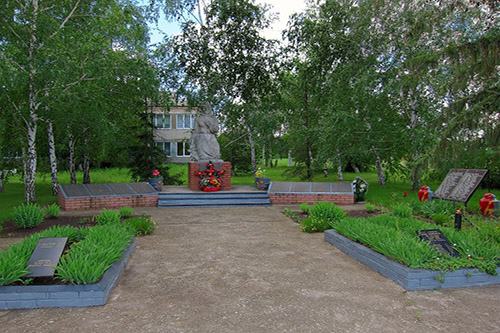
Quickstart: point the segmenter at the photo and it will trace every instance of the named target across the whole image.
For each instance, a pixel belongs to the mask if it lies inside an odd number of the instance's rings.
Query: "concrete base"
[[[15,286],[0,286],[0,309],[29,309],[45,307],[57,308],[64,307],[79,307],[98,306],[106,304],[109,295],[126,265],[135,247],[135,237],[122,254],[122,258],[111,265],[98,283],[90,285],[37,285]]]
[[[477,269],[461,269],[451,272],[447,272],[443,274],[439,271],[435,271],[426,269],[413,269],[398,263],[377,252],[374,251],[339,234],[333,230],[327,230],[324,235],[324,239],[354,259],[362,263],[397,283],[407,290],[423,290],[443,288],[455,288],[464,287],[483,286],[495,284],[500,284],[500,268],[496,268],[499,275],[493,276]]]

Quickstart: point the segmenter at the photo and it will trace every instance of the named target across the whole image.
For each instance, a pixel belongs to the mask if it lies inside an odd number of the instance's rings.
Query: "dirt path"
[[[132,332],[405,332],[453,331],[458,332],[500,332],[499,300],[500,286],[419,292],[407,292],[397,284],[351,259],[323,240],[323,234],[308,234],[301,232],[299,226],[280,214],[281,207],[274,206],[262,208],[146,209],[158,223],[158,229],[154,235],[137,239],[137,247],[124,273],[105,306],[92,308],[46,309],[0,311],[0,325],[2,332],[117,332],[121,330]]]

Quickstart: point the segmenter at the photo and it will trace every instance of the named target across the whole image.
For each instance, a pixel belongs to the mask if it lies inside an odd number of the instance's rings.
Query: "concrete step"
[[[270,206],[271,204],[270,200],[266,192],[234,192],[230,193],[226,192],[214,192],[208,193],[204,192],[196,193],[166,193],[164,192],[159,194],[158,208],[189,207],[212,207],[235,206]]]

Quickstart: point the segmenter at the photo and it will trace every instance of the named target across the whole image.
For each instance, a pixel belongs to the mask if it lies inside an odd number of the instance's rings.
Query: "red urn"
[[[491,193],[486,193],[483,198],[479,201],[479,205],[480,209],[484,216],[486,216],[493,213],[495,207],[494,206],[494,195]]]

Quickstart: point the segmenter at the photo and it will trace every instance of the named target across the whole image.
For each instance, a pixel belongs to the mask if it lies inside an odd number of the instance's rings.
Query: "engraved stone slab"
[[[482,169],[477,170],[475,169],[451,169],[439,187],[434,193],[434,197],[442,199],[463,202],[467,202],[470,198],[488,172],[488,170]]]
[[[130,184],[122,183],[117,183],[115,184],[108,184],[109,188],[113,191],[114,194],[119,195],[136,194],[136,192],[128,185]]]
[[[450,255],[454,257],[459,257],[460,255],[457,250],[453,248],[446,237],[442,233],[439,229],[428,229],[426,230],[420,230],[419,234],[420,238],[428,242],[438,250],[441,254],[446,255]]]
[[[352,183],[332,183],[333,186],[332,191],[333,192],[349,193],[353,193]]]
[[[86,187],[80,184],[63,184],[65,185],[61,185],[61,186],[66,194],[70,197],[83,197],[90,196],[90,192],[88,191]]]
[[[332,183],[312,183],[312,186],[311,191],[314,192],[328,192],[328,193],[332,191]]]
[[[57,266],[67,241],[67,237],[54,237],[52,238],[40,238],[27,264],[27,269],[31,272],[23,277],[52,277],[54,274],[54,267]]]
[[[271,192],[276,193],[281,193],[285,192],[286,193],[290,192],[291,187],[291,183],[285,182],[273,182],[272,185]]]
[[[141,182],[143,183],[131,183],[129,184],[132,188],[137,194],[144,194],[157,193],[155,189],[152,186],[145,182]]]
[[[311,183],[297,182],[296,183],[292,183],[292,187],[290,192],[309,193],[311,192],[311,187],[312,189]]]
[[[91,194],[91,195],[96,196],[107,196],[112,195],[114,194],[112,190],[106,185],[108,184],[87,184],[85,185]]]

